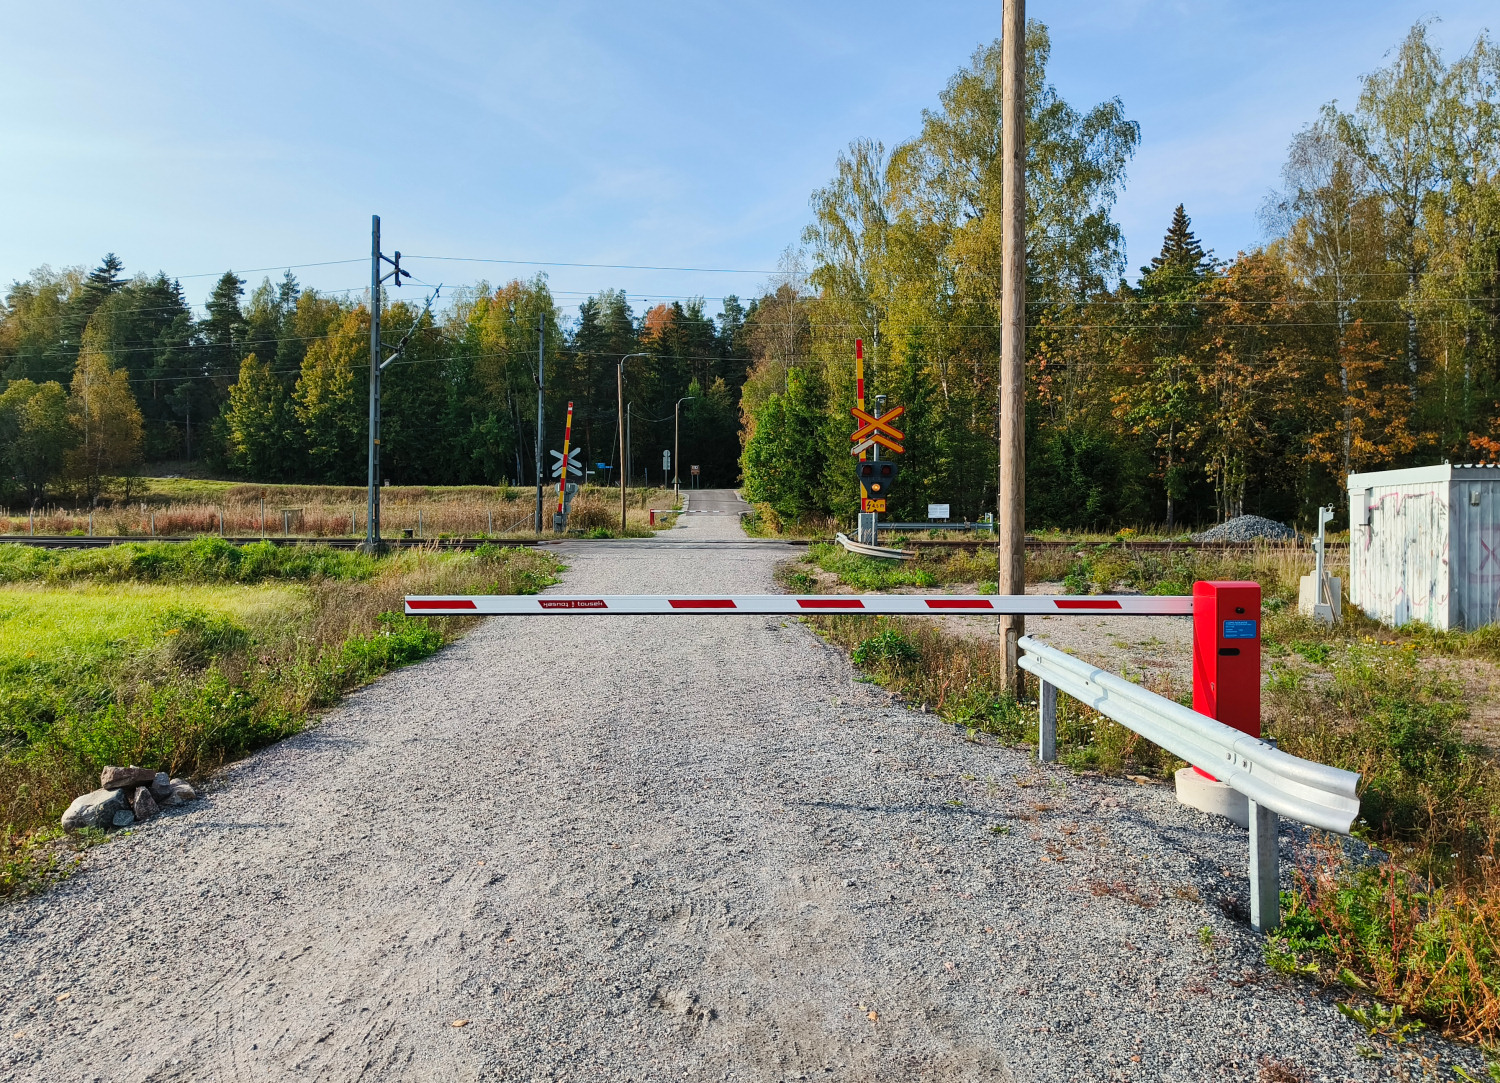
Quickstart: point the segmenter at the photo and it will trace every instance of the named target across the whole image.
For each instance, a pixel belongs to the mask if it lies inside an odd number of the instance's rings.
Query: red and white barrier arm
[[[404,600],[407,615],[546,615],[569,614],[662,615],[803,615],[811,613],[852,613],[878,615],[960,615],[965,614],[1084,615],[1192,615],[1195,601],[1189,596],[1009,596],[881,595],[648,595],[626,596],[540,595],[412,596]]]

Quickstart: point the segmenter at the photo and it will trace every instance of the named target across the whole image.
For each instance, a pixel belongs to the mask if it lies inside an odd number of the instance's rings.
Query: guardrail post
[[[1056,731],[1057,687],[1045,681],[1039,681],[1039,733],[1038,756],[1039,762],[1056,762]]]
[[[1271,810],[1250,800],[1249,805],[1249,867],[1250,889],[1250,924],[1255,931],[1264,934],[1274,931],[1280,924],[1279,899],[1279,816]]]

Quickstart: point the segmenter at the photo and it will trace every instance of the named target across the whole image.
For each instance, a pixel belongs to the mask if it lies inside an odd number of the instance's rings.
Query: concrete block
[[[1180,803],[1209,813],[1226,817],[1242,827],[1249,829],[1249,803],[1246,797],[1224,783],[1207,778],[1191,767],[1184,767],[1175,773],[1176,793]]]
[[[1320,601],[1315,574],[1308,574],[1300,578],[1298,608],[1300,613],[1322,623],[1329,624],[1335,623],[1340,620],[1342,602],[1341,581],[1338,577],[1327,576],[1331,605]]]

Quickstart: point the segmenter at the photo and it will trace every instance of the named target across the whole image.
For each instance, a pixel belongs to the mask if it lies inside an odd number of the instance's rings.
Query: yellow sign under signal
[[[885,513],[887,510],[886,504],[888,502],[884,499],[863,498],[862,503],[862,511],[866,513]]]

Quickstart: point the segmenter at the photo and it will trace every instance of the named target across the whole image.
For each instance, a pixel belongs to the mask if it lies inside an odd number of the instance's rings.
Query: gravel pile
[[[479,1080],[990,1081],[1001,1082],[1425,1079],[1417,1053],[1485,1078],[1480,1055],[1424,1036],[1394,1050],[1336,1011],[1336,994],[1268,971],[1245,920],[1246,832],[1177,804],[1167,787],[1073,775],[904,707],[855,675],[844,658],[795,620],[711,616],[653,617],[565,616],[489,620],[457,644],[352,696],[314,728],[229,771],[198,817],[173,817],[89,852],[85,869],[46,895],[0,909],[0,1080]],[[773,543],[703,544],[740,537],[736,521],[694,493],[694,514],[660,540],[565,546],[565,593],[770,592],[774,565],[796,551]],[[1283,868],[1290,868],[1305,840],[1283,831]]]
[[[1297,531],[1283,524],[1257,515],[1243,515],[1229,520],[1210,529],[1192,536],[1195,542],[1247,542],[1261,539],[1274,540],[1294,540],[1297,536]]]

